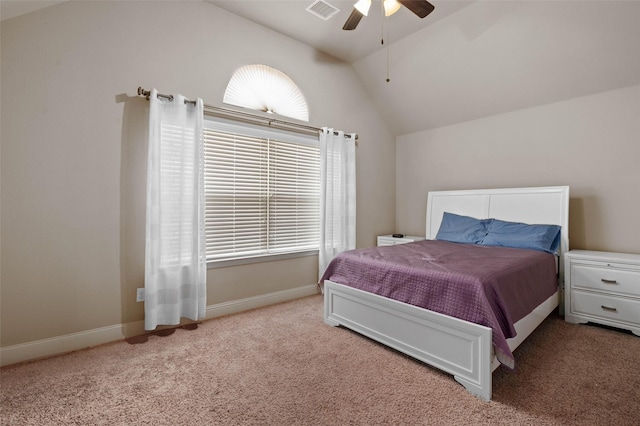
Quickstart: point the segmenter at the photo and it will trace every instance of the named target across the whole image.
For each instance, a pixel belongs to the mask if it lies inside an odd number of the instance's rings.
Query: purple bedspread
[[[557,291],[556,263],[553,255],[532,250],[453,243],[445,241],[426,240],[405,244],[352,250],[341,253],[332,260],[320,281],[329,280],[471,322],[492,328],[493,342],[498,360],[510,368],[514,368],[514,359],[506,340],[516,335],[514,324]]]

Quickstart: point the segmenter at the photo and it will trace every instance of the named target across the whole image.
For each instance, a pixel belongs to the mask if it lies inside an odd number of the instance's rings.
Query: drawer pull
[[[601,279],[602,282],[608,284],[617,284],[617,281],[615,280],[605,279]]]
[[[601,305],[601,308],[606,311],[611,312],[617,312],[617,309],[612,307],[604,306],[606,305]]]

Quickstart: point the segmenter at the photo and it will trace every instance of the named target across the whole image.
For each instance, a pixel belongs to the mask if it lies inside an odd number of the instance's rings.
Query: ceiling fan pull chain
[[[386,50],[386,82],[388,83],[390,82],[389,71],[389,52],[390,48],[389,43],[387,43]],[[387,33],[387,42],[389,39],[389,26],[388,17],[385,17],[386,21]]]
[[[388,83],[390,82],[389,71],[389,47],[388,45],[386,49],[387,51],[387,71],[386,69],[387,73],[386,82]]]
[[[383,17],[380,22],[381,22],[381,28],[380,26],[381,32],[381,45],[384,45],[384,38],[385,34],[384,33],[385,27],[384,10],[384,6],[382,1],[381,3],[382,11],[382,15]]]

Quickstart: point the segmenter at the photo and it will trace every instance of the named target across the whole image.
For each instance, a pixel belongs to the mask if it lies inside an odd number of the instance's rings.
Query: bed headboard
[[[568,229],[569,187],[564,186],[546,187],[497,189],[438,191],[428,193],[426,219],[426,239],[434,239],[437,233],[445,211],[461,215],[470,216],[480,219],[495,218],[507,221],[520,222],[531,224],[553,224],[561,226],[561,242],[559,250],[561,282],[563,281],[563,254],[568,251],[569,245]]]

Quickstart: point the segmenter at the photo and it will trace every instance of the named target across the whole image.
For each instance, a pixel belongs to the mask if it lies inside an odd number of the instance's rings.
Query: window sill
[[[262,255],[238,258],[219,260],[207,260],[207,269],[211,269],[248,264],[259,263],[283,260],[309,256],[318,255],[318,250],[307,250],[309,251],[294,252]]]

